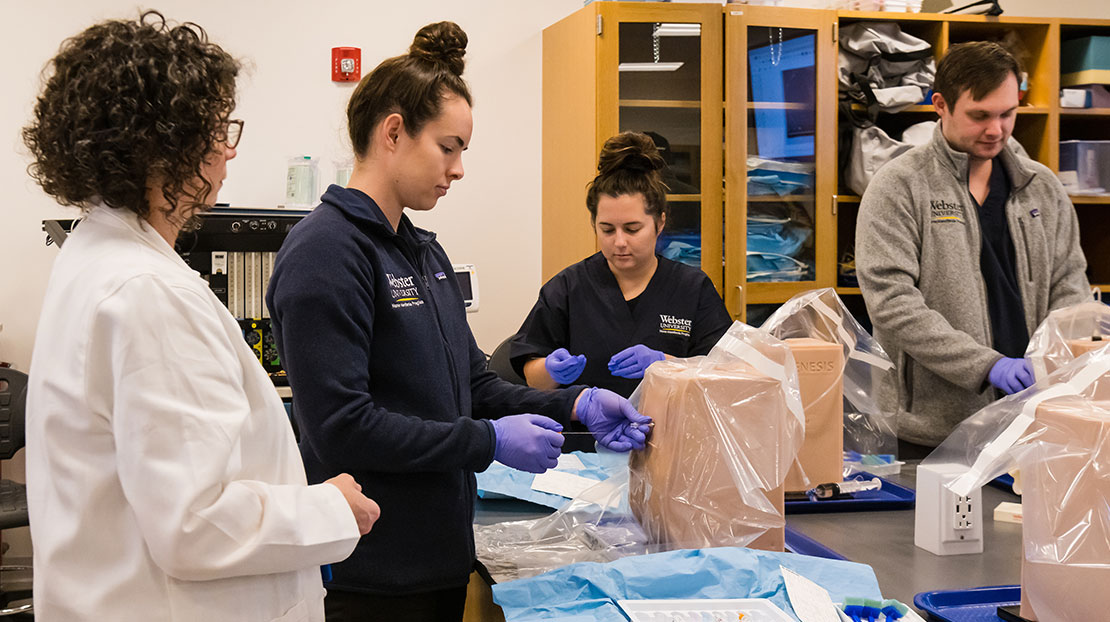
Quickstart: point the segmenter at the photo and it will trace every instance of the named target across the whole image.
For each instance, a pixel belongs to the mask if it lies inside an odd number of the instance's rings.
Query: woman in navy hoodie
[[[579,386],[544,392],[503,382],[489,371],[467,324],[463,300],[448,257],[431,232],[414,227],[403,210],[429,211],[463,173],[461,155],[472,137],[471,94],[461,76],[467,36],[457,25],[445,21],[420,29],[408,54],[386,60],[359,83],[346,110],[356,163],[347,188],[330,186],[317,209],[293,229],[278,255],[267,298],[282,361],[289,375],[309,481],[322,481],[340,472],[351,472],[381,508],[381,518],[347,561],[334,565],[325,605],[329,620],[460,620],[475,556],[472,527],[476,489],[474,475],[494,461],[536,473],[555,466],[563,438],[559,432],[574,419],[583,423],[603,445],[620,452],[643,447],[645,437],[637,426],[650,423],[623,398],[607,390]]]

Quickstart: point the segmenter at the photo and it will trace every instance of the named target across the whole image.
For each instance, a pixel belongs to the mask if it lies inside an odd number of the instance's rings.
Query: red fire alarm
[[[361,80],[361,52],[360,48],[354,47],[334,47],[332,50],[332,70],[331,68],[332,81],[341,82],[348,82]]]

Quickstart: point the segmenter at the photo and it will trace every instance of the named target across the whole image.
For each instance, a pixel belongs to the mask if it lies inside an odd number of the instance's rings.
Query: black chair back
[[[502,379],[520,385],[527,385],[525,379],[518,375],[510,362],[509,356],[510,348],[510,343],[515,335],[511,335],[500,343],[491,355],[488,364],[488,369],[493,372]]]
[[[0,367],[0,460],[7,460],[12,458],[16,452],[24,446],[25,440],[24,430],[28,377],[25,373],[6,367]]]

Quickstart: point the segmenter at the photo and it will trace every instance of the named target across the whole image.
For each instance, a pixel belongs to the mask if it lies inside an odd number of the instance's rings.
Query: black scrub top
[[[992,164],[987,196],[981,204],[972,197],[978,210],[982,241],[980,258],[981,270],[987,292],[988,312],[991,324],[994,349],[1007,357],[1022,358],[1030,341],[1026,325],[1024,309],[1017,273],[1015,249],[1006,213],[1006,204],[1010,195],[1011,183],[1000,158],[995,157]]]
[[[610,357],[638,343],[675,357],[687,357],[706,354],[732,324],[732,319],[709,277],[699,269],[659,257],[657,269],[643,292],[632,301],[626,301],[603,255],[596,254],[563,270],[542,287],[537,302],[510,345],[510,361],[522,378],[524,364],[533,358],[544,357],[560,347],[565,348],[573,355],[586,354],[586,367],[574,383],[607,388],[627,398],[641,381],[613,376],[607,367]],[[563,449],[583,449],[577,441],[581,440],[592,446],[588,436],[568,437]]]

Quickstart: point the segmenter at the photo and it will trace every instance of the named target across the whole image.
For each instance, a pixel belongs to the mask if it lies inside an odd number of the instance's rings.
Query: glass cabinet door
[[[816,269],[815,247],[816,219],[815,193],[816,69],[816,33],[807,29],[749,26],[747,55],[749,85],[746,109],[748,137],[745,168],[747,197],[746,214],[746,265],[748,283],[814,281]]]
[[[781,303],[799,291],[831,285],[832,266],[827,256],[832,245],[827,242],[834,229],[830,180],[834,177],[835,161],[829,162],[826,154],[835,149],[833,125],[825,119],[835,112],[835,101],[826,103],[826,77],[821,75],[823,61],[828,62],[831,35],[816,15],[799,20],[796,9],[789,14],[750,7],[729,14],[727,62],[731,63],[726,98],[729,132],[726,222],[730,221],[726,246],[729,280],[739,295],[726,300],[734,314],[746,313],[748,305]]]
[[[615,117],[601,117],[599,147],[609,137],[623,131],[642,131],[652,139],[667,164],[661,175],[668,188],[669,217],[656,247],[659,255],[703,269],[720,289],[723,283],[722,219],[721,82],[721,19],[719,6],[645,5],[641,7],[623,5],[603,25],[603,36],[616,34],[615,59],[610,76],[615,76]]]

